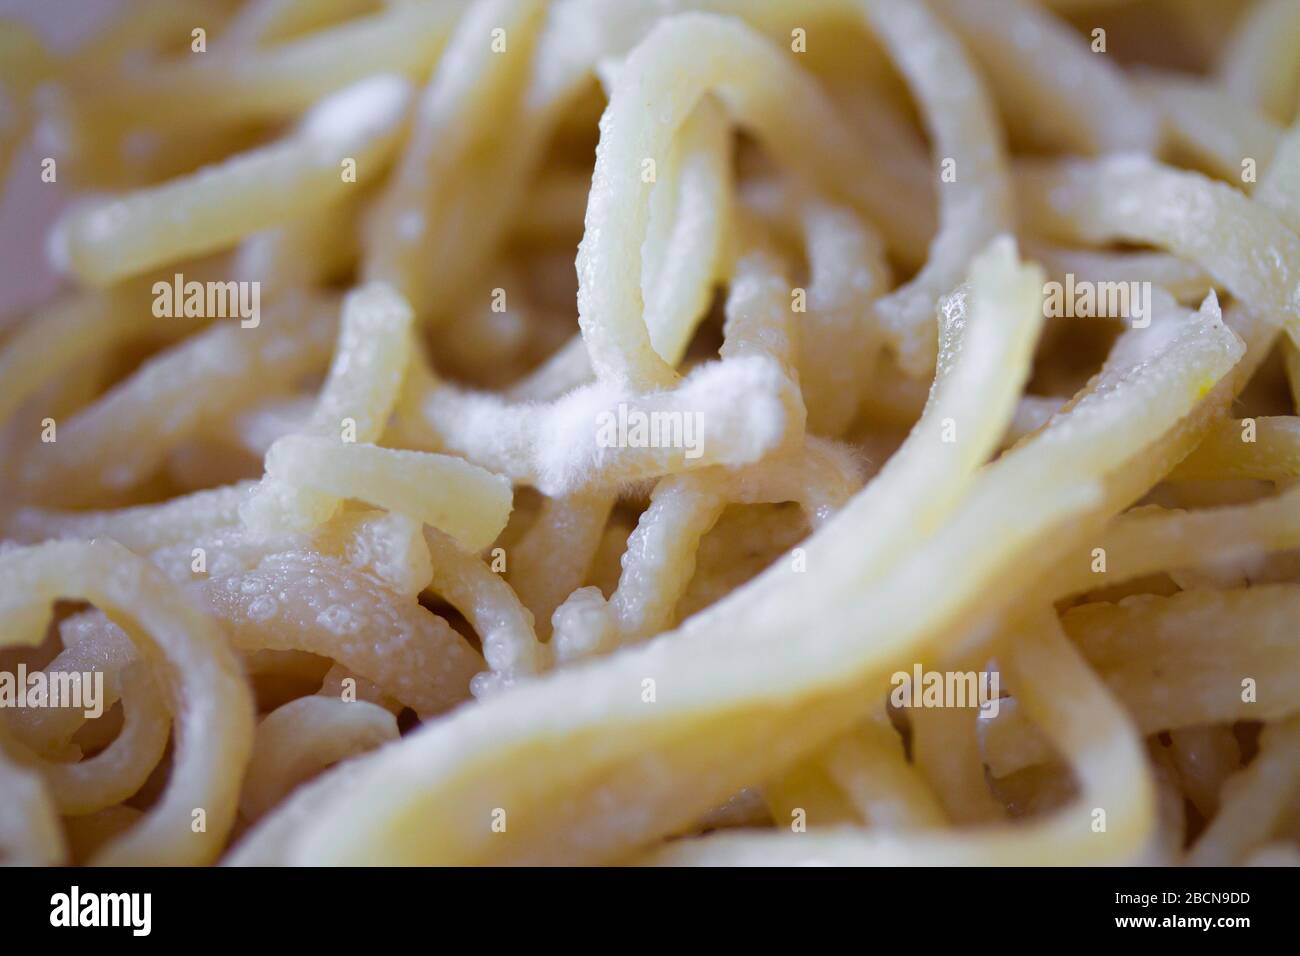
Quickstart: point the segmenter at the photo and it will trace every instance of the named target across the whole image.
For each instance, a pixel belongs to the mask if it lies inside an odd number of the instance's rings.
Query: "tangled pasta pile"
[[[179,864],[1297,863],[1300,854],[1300,203],[1300,5],[1291,0],[272,0],[140,1],[79,49],[55,54],[16,22],[0,26],[0,156],[20,189],[65,180],[79,192],[48,237],[48,257],[68,279],[58,299],[0,330],[0,671],[103,684],[102,716],[33,701],[0,710],[0,855],[22,863]],[[896,691],[899,674],[972,675],[999,688],[978,707]]]

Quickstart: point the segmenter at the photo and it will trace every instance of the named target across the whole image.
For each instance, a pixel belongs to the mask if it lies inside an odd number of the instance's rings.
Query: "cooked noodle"
[[[15,192],[67,183],[80,192],[40,240],[63,285],[55,298],[0,325],[0,861],[34,864],[1248,864],[1300,859],[1300,203],[1300,14],[1293,0],[1179,4],[1156,0],[232,0],[195,25],[177,3],[142,2],[74,49],[52,47],[17,21],[0,23],[0,162]],[[53,688],[103,692],[93,706],[54,701]]]

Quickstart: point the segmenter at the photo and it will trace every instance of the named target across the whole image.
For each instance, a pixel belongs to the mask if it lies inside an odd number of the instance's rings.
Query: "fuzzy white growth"
[[[551,405],[511,404],[493,395],[437,388],[425,399],[423,413],[448,449],[556,497],[587,487],[613,485],[697,467],[751,464],[778,446],[803,425],[790,411],[798,405],[795,388],[775,360],[754,354],[701,365],[672,390],[640,394],[603,382],[577,389]],[[636,415],[696,416],[703,429],[697,456],[684,447],[602,447],[599,436],[601,416],[617,416],[621,406]]]

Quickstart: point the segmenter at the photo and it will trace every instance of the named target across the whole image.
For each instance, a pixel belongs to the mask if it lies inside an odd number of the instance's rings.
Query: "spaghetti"
[[[1300,18],[1292,1],[1056,0],[248,0],[214,5],[209,23],[191,25],[175,3],[141,3],[79,49],[60,53],[18,23],[0,23],[0,162],[21,189],[51,168],[85,191],[50,230],[46,254],[66,280],[57,300],[0,326],[0,673],[103,682],[103,712],[0,701],[0,860],[31,864],[1231,864],[1295,862],[1300,838],[1300,314]]]

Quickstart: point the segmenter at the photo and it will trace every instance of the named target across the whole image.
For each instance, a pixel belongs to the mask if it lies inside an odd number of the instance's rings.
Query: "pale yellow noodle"
[[[1300,420],[1289,415],[1246,420],[1228,420],[1215,427],[1193,454],[1183,461],[1170,475],[1170,479],[1215,479],[1248,478],[1279,481],[1300,476]]]
[[[1297,53],[1297,41],[1300,37],[1300,11],[1288,0],[1263,0],[1245,15],[1223,52],[1218,70],[1220,80],[1233,95],[1281,122],[1290,122],[1294,117],[1297,87],[1300,82],[1300,57]]]
[[[655,807],[653,827],[670,829],[738,787],[764,765],[775,767],[798,752],[794,741],[802,737],[806,748],[810,739],[804,732],[813,730],[812,741],[841,727],[858,705],[846,708],[844,698],[831,697],[827,704],[799,709],[797,720],[790,706],[758,704],[749,693],[733,685],[724,693],[737,695],[730,717],[719,711],[718,684],[703,676],[702,661],[716,657],[719,663],[740,651],[724,645],[763,639],[765,651],[752,659],[781,683],[789,684],[799,672],[809,676],[815,661],[826,662],[825,652],[808,654],[809,648],[801,648],[797,659],[788,659],[771,640],[787,632],[780,604],[760,599],[764,578],[743,589],[750,601],[727,600],[712,611],[692,619],[684,633],[652,643],[642,650],[616,655],[596,667],[561,672],[546,681],[524,686],[492,705],[454,715],[440,730],[417,738],[421,749],[451,746],[441,757],[421,761],[422,773],[447,776],[439,787],[419,791],[430,796],[470,786],[472,777],[456,772],[456,754],[484,732],[498,738],[506,726],[514,725],[516,708],[529,707],[530,698],[579,693],[592,714],[615,708],[621,722],[635,718],[641,726],[636,749],[620,753],[619,747],[598,758],[595,751],[578,750],[610,768],[621,767],[620,801],[634,799],[646,807]],[[612,827],[597,816],[595,829],[588,828],[582,846],[570,843],[564,850],[569,825],[551,816],[552,824],[543,831],[526,825],[502,837],[474,824],[478,813],[490,813],[490,807],[454,797],[444,805],[456,807],[459,824],[433,831],[426,828],[415,843],[405,831],[399,846],[386,842],[382,853],[402,854],[405,858],[470,859],[487,853],[499,860],[505,852],[513,859],[591,859],[595,854],[606,855],[617,846],[627,847],[634,836],[622,827]],[[730,766],[726,777],[715,777],[708,788],[665,788],[662,783],[652,786],[636,753],[649,743],[644,732],[669,735],[687,733],[690,746],[679,736],[674,753],[686,773],[699,760],[713,761],[705,755],[720,745],[745,759]],[[516,745],[495,744],[494,751],[523,773],[512,774],[509,783],[497,777],[498,785],[507,784],[511,794],[500,794],[526,822],[531,814],[556,811],[548,795],[559,782],[553,773],[544,777],[531,776],[524,767],[537,757],[525,737]],[[972,323],[994,341],[969,344],[971,370],[961,361],[956,362],[956,381],[975,373],[975,382],[992,391],[1006,389],[1005,405],[1010,406],[1010,392],[1004,374],[1006,351],[1019,345],[1006,322]],[[409,774],[415,767],[403,757],[405,747],[393,749],[387,768],[376,765],[360,779],[365,792],[344,792],[310,830],[300,836],[301,853],[318,859],[317,853],[328,852],[331,858],[345,850],[329,820],[332,813],[342,812],[353,799],[371,800],[370,791],[383,773]],[[643,679],[653,674],[673,688],[674,710],[694,698],[697,706],[713,708],[718,717],[717,733],[704,736],[689,733],[678,720],[666,725],[654,718],[668,716],[664,702],[651,711],[644,708],[637,691]],[[987,292],[1032,279],[1032,274],[1018,270],[1008,248],[1004,246],[982,260],[990,273],[978,281],[992,283]],[[719,613],[737,615],[733,624],[718,629],[727,638],[705,645],[698,639],[704,628],[717,625]],[[415,807],[403,811],[393,806],[392,811],[374,819],[385,821],[380,832],[391,834]],[[855,510],[851,504],[823,532],[833,541],[835,526],[851,534]],[[347,854],[376,851],[375,836],[349,842]],[[1036,297],[1030,297],[1017,318],[1024,323],[1039,319]],[[753,734],[763,734],[769,743],[760,749],[737,745],[739,740]],[[825,595],[834,595],[839,588],[828,586],[829,574],[812,579]],[[590,823],[594,818],[582,809],[590,797],[569,804],[571,813],[579,813]],[[1000,370],[990,383],[984,383],[976,371],[989,361],[988,371]],[[592,731],[575,724],[569,732],[579,739],[590,740]],[[329,848],[311,849],[329,831]],[[564,713],[543,708],[555,720],[566,720]],[[384,786],[384,793],[393,798],[403,791]],[[576,681],[583,681],[582,692],[566,686]],[[777,578],[788,585],[793,575],[786,573]],[[872,615],[877,627],[887,627],[886,621]],[[682,655],[681,665],[674,664],[674,655]],[[939,476],[944,470],[934,468],[928,472]],[[603,678],[597,682],[589,678],[598,673]],[[478,774],[488,769],[480,762]],[[484,842],[485,838],[497,838],[493,844]],[[895,592],[891,585],[883,593]]]
[[[1300,786],[1300,762],[1297,751],[1300,746],[1300,721],[1294,717],[1265,727],[1260,740],[1260,751],[1253,762],[1227,781],[1222,795],[1223,807],[1190,851],[1189,862],[1194,865],[1209,866],[1243,862],[1243,857],[1266,843]]]
[[[1128,598],[1116,605],[1091,603],[1071,610],[1062,617],[1063,626],[1145,733],[1235,720],[1272,719],[1285,716],[1300,708],[1300,651],[1291,635],[1292,609],[1298,593],[1295,585],[1270,585],[1243,590],[1182,592],[1169,598],[1145,595]],[[1226,644],[1221,637],[1230,627],[1234,639]]]
[[[0,862],[10,865],[61,865],[67,863],[68,849],[54,805],[38,773],[11,760],[0,747],[0,789],[7,797],[0,805]]]
[[[409,85],[399,78],[380,76],[344,90],[317,105],[294,136],[186,177],[73,212],[56,227],[52,240],[58,256],[79,279],[101,286],[164,263],[225,248],[246,236],[343,198],[357,183],[347,179],[347,162],[370,174],[391,156],[409,98]]]
[[[427,611],[411,598],[401,598],[374,579],[350,569],[340,561],[308,551],[271,554],[250,571],[231,574],[205,584],[202,590],[204,608],[227,626],[233,646],[242,650],[305,650],[335,659],[422,715],[439,713],[469,696],[469,681],[482,667],[481,657],[442,619]]]
[[[21,190],[79,190],[47,237],[45,257],[68,285],[52,303],[0,324],[0,653],[6,665],[52,682],[103,681],[97,706],[8,706],[0,716],[0,862],[32,864],[600,864],[1280,864],[1296,862],[1300,681],[1300,158],[1300,9],[1294,0],[211,0],[188,5],[143,0],[66,52],[18,23],[0,22],[0,160],[58,158],[14,174]],[[996,703],[937,707],[891,693],[918,668],[1001,680]]]
[[[142,559],[107,541],[89,544],[53,543],[0,555],[0,565],[14,590],[5,594],[0,611],[12,640],[31,644],[42,635],[55,598],[79,598],[94,601],[103,611],[139,625],[132,633],[169,691],[169,705],[177,720],[177,742],[173,775],[161,799],[136,826],[103,848],[96,858],[100,863],[131,864],[203,863],[215,860],[234,821],[237,781],[225,768],[243,765],[252,743],[252,701],[236,660],[213,623],[172,592],[163,578]]]
[[[400,391],[413,344],[410,306],[384,284],[370,284],[353,291],[345,299],[331,367],[302,436],[330,437],[334,442],[374,442],[380,437]],[[305,530],[325,522],[334,512],[339,502],[317,489],[305,488],[269,474],[241,508],[241,517],[255,530]]]
[[[1142,81],[1138,88],[1160,112],[1167,132],[1179,146],[1192,152],[1216,175],[1236,184],[1246,191],[1251,191],[1258,180],[1258,174],[1272,162],[1282,133],[1278,125],[1219,89],[1196,81],[1157,75]]]
[[[431,589],[458,610],[474,628],[491,674],[476,677],[473,689],[479,695],[507,688],[517,680],[538,674],[547,662],[547,648],[538,642],[531,614],[507,584],[475,555],[466,551],[447,535],[431,529],[426,534],[433,571]]]
[[[255,0],[244,5],[223,31],[222,40],[227,44],[257,46],[280,42],[351,18],[359,14],[372,12],[382,5],[376,0]]]
[[[94,813],[119,803],[137,792],[162,758],[171,728],[171,715],[156,684],[138,662],[123,675],[122,697],[125,717],[120,733],[103,751],[73,764],[35,759],[32,763],[44,779],[51,798],[61,814],[67,816]],[[20,753],[19,759],[26,763],[29,755]]]
[[[1005,816],[1005,810],[991,793],[984,778],[984,769],[978,746],[977,730],[978,710],[964,708],[918,708],[908,712],[911,726],[913,763],[921,778],[927,782],[948,818],[959,825],[1000,820]]]
[[[865,823],[880,830],[896,832],[944,826],[948,820],[943,808],[914,766],[905,758],[902,742],[895,730],[879,715],[869,718],[830,748],[820,759],[826,773],[854,803]]]
[[[367,751],[398,737],[397,723],[392,714],[373,704],[322,697],[303,697],[286,704],[264,717],[258,725],[240,799],[240,813],[249,822],[260,818],[292,789],[337,762]]]
[[[1055,18],[1037,9],[1031,0],[934,0],[933,5],[968,47],[988,79],[1007,124],[1039,145],[1065,146],[1075,152],[1087,154],[1131,150],[1149,152],[1154,150],[1157,129],[1151,114],[1129,85],[1126,75],[1108,58],[1089,50],[1089,42]]]
[[[567,596],[583,584],[595,559],[615,498],[609,492],[595,492],[587,495],[546,499],[534,523],[517,545],[506,550],[506,577],[522,605],[531,611],[538,637],[550,638],[553,614]]]
[[[55,442],[35,442],[24,462],[23,480],[43,502],[82,506],[99,494],[126,491],[151,476],[169,452],[206,425],[256,400],[254,384],[264,378],[296,379],[324,364],[334,329],[320,302],[305,299],[283,302],[256,328],[243,328],[231,323],[219,323],[148,360],[131,376],[56,428]],[[119,435],[132,433],[143,439],[122,448]]]
[[[321,98],[365,78],[388,72],[417,78],[437,60],[465,3],[461,0],[442,3],[418,3],[377,14],[240,57],[238,70],[220,57],[161,62],[78,88],[78,114],[120,123],[131,117],[149,116],[154,123],[185,127],[201,116],[203,123],[228,124],[259,119],[283,119],[310,107]]]
[[[753,865],[758,864],[922,865],[1055,864],[1067,853],[1073,862],[1126,863],[1138,862],[1155,825],[1154,786],[1138,736],[1123,712],[1074,651],[1049,613],[1035,617],[1033,634],[1017,641],[1006,666],[1019,694],[1069,758],[1083,790],[1078,798],[1042,822],[968,829],[955,835],[927,832],[897,834],[841,828],[793,837],[789,835],[716,836],[669,846],[642,859],[653,864]]]

